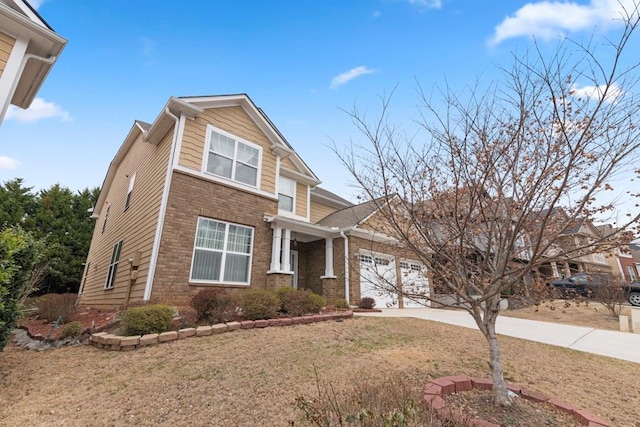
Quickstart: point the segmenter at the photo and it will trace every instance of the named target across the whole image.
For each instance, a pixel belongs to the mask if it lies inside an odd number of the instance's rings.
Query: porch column
[[[321,277],[326,278],[334,278],[335,276],[333,266],[333,238],[325,238],[325,274]]]
[[[282,271],[289,272],[291,271],[290,258],[290,242],[291,230],[287,229],[282,230],[284,233],[282,237]]]
[[[553,261],[549,264],[551,264],[552,273],[553,277],[558,277],[560,276],[559,273],[557,265],[558,264],[554,261]]]
[[[565,275],[565,277],[570,277],[572,275],[571,272],[568,261],[563,264]]]
[[[282,240],[281,236],[282,230],[281,226],[273,228],[272,252],[271,259],[271,264],[270,269],[273,273],[273,271],[280,271],[281,267],[280,258],[280,251]]]

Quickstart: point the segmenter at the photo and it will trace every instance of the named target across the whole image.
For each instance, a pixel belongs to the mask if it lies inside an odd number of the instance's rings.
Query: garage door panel
[[[370,297],[374,299],[378,308],[398,308],[398,297],[395,291],[396,277],[396,264],[393,257],[383,254],[378,254],[360,253],[360,278],[361,298]]]
[[[423,307],[427,305],[430,289],[426,269],[422,263],[409,260],[401,260],[400,266],[401,268],[403,292],[405,293],[404,302],[404,307]],[[414,295],[414,299],[410,297]]]

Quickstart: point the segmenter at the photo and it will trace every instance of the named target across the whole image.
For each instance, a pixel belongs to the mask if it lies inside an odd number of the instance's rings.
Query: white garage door
[[[405,308],[414,307],[423,307],[427,306],[427,299],[424,297],[428,297],[430,291],[428,278],[426,274],[426,268],[421,263],[409,260],[401,260],[400,264],[402,277],[403,289],[405,295],[403,299],[404,305]],[[412,295],[416,297],[411,298]]]
[[[361,298],[370,297],[374,299],[376,303],[376,308],[398,308],[398,303],[397,293],[393,290],[396,283],[396,265],[393,257],[385,254],[364,252],[361,252],[359,256],[360,260],[360,280]]]

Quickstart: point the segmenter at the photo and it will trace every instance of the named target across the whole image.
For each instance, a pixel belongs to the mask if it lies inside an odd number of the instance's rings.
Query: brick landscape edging
[[[430,381],[424,388],[424,403],[439,415],[445,418],[453,419],[465,416],[449,407],[442,397],[444,395],[472,390],[492,390],[493,383],[491,379],[462,376],[447,376]],[[609,427],[608,421],[588,412],[555,398],[550,398],[541,393],[511,384],[507,384],[507,388],[514,393],[525,399],[541,403],[547,403],[572,416],[581,424],[592,427]],[[479,427],[500,427],[499,425],[479,419],[473,419],[472,424]]]
[[[170,342],[187,338],[207,336],[242,329],[249,329],[271,327],[286,326],[352,318],[354,311],[349,311],[311,315],[289,318],[282,318],[263,320],[248,320],[223,323],[181,329],[177,331],[134,336],[120,336],[103,332],[93,333],[89,340],[90,344],[99,349],[121,351],[129,351],[161,343]]]

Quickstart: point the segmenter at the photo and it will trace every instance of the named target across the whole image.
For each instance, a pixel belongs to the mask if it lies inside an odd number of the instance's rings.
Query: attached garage
[[[374,299],[378,308],[400,308],[399,297],[396,290],[398,286],[397,267],[394,255],[361,251],[359,255],[360,263],[360,284],[361,298],[370,297]],[[426,269],[421,263],[409,260],[400,259],[400,272],[402,283],[402,288],[406,295],[415,295],[415,299],[403,297],[403,307],[424,307],[426,302],[423,298],[429,296],[429,283],[426,274]]]

